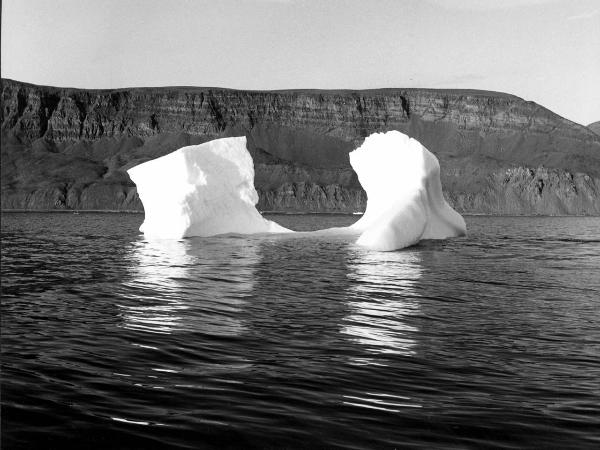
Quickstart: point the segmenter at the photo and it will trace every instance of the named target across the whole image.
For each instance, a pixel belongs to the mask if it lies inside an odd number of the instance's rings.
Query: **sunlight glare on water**
[[[348,323],[343,332],[354,337],[355,341],[363,345],[372,353],[393,353],[405,355],[411,355],[416,342],[411,336],[418,329],[406,323],[405,317],[419,313],[418,296],[413,289],[421,274],[418,254],[411,251],[399,252],[372,252],[356,248],[348,262],[349,271],[348,276],[352,283],[349,292],[351,300],[347,303],[352,313],[345,319]],[[390,293],[398,295],[401,299],[396,298]],[[365,359],[359,362],[369,362]],[[373,358],[373,364],[378,363]]]

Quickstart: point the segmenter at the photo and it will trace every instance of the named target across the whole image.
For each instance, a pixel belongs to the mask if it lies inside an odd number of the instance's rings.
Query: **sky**
[[[45,85],[87,88],[112,88],[142,86],[205,86],[244,89],[291,89],[295,88],[356,89],[390,87],[469,88],[507,92],[536,102],[569,119],[584,125],[600,120],[600,0],[185,0],[2,0],[1,77]]]

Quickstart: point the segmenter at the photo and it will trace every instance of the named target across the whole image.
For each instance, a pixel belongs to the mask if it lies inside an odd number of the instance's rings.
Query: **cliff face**
[[[350,166],[347,154],[372,132],[396,129],[418,139],[440,159],[445,196],[459,211],[477,213],[600,214],[600,137],[588,129],[568,121],[540,106],[510,95],[492,92],[412,89],[390,89],[359,91],[281,91],[261,92],[206,88],[148,88],[113,90],[79,90],[37,86],[2,79],[2,209],[142,209],[134,186],[125,172],[127,168],[185,146],[221,137],[246,135],[254,158],[260,210],[297,211],[362,211],[367,200]]]

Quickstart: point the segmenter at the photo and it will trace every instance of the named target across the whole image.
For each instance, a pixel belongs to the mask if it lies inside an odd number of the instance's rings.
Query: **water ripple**
[[[2,219],[2,448],[11,448],[354,448],[358,449],[407,447],[594,448],[600,444],[600,362],[600,308],[600,218],[468,218],[469,237],[444,241],[426,241],[400,252],[376,253],[355,246],[352,237],[311,235],[198,238],[176,241],[146,241],[137,231],[142,215],[5,214]],[[355,216],[282,216],[274,219],[300,230],[349,225]]]

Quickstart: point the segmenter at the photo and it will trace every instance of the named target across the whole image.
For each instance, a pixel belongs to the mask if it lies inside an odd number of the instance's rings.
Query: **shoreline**
[[[142,214],[145,212],[142,210],[108,210],[104,209],[84,210],[54,209],[1,209],[0,213],[74,213],[117,213],[138,214]]]
[[[127,214],[144,214],[144,210],[76,210],[54,209],[42,209],[38,210],[28,209],[1,209],[0,214],[11,213],[36,213],[89,214],[116,214],[120,213]],[[583,214],[562,214],[558,215],[540,214],[497,214],[475,213],[460,213],[461,216],[474,217],[482,216],[483,217],[595,217],[600,218],[600,215],[594,214],[587,215]],[[365,212],[340,212],[336,211],[328,212],[309,212],[271,211],[259,211],[260,214],[271,215],[337,215],[362,216]]]

